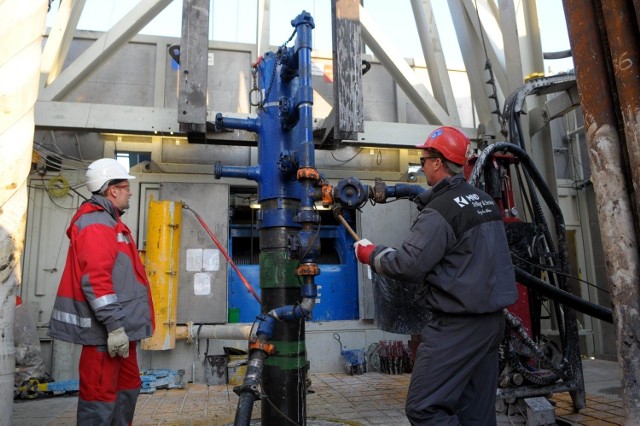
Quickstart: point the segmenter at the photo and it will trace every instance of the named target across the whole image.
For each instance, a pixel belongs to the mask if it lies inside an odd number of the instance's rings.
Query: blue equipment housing
[[[319,258],[319,265],[322,272],[316,278],[316,283],[318,287],[318,295],[313,312],[312,321],[355,320],[359,318],[359,305],[357,279],[357,262],[353,248],[354,240],[342,226],[326,225],[321,228],[320,233],[322,251]],[[260,296],[261,292],[259,285],[259,263],[251,263],[251,257],[245,253],[250,244],[249,240],[257,234],[255,226],[252,234],[251,225],[231,225],[229,248],[229,253],[241,272]],[[260,306],[243,284],[235,271],[229,268],[228,279],[228,308],[238,310],[238,322],[245,323],[252,323],[260,313]]]

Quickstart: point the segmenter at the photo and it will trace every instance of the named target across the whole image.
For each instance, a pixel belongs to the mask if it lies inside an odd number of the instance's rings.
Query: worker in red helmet
[[[503,309],[515,302],[518,296],[512,262],[500,211],[490,196],[467,183],[461,173],[469,152],[470,142],[464,133],[452,127],[442,126],[433,131],[421,146],[421,165],[431,189],[420,195],[416,201],[421,211],[399,249],[375,244],[363,239],[354,244],[358,261],[370,266],[375,273],[401,281],[422,283],[416,295],[433,315],[421,333],[421,343],[417,350],[406,403],[406,414],[412,425],[496,425],[495,405],[498,376],[498,348],[504,336],[505,324]]]
[[[136,178],[114,159],[104,158],[90,164],[86,173],[86,185],[93,196],[81,205],[71,221],[67,232],[70,242],[66,261],[49,323],[49,335],[54,338],[83,345],[79,363],[79,396],[77,414],[77,425],[131,425],[141,385],[136,349],[136,341],[151,336],[154,328],[154,315],[149,283],[130,230],[121,220],[121,216],[128,207],[132,194],[129,181]]]

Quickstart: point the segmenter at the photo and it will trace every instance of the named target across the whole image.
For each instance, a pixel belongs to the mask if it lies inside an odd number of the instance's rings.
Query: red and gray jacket
[[[108,333],[123,326],[130,340],[135,341],[151,336],[154,328],[153,306],[148,279],[129,228],[121,221],[119,212],[111,201],[99,195],[94,195],[91,199],[83,203],[75,214],[67,231],[70,242],[66,263],[59,286],[49,325],[49,336],[65,341],[85,345],[106,345]]]

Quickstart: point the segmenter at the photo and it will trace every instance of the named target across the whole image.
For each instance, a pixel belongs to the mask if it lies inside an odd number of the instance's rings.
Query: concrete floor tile
[[[313,393],[307,394],[307,419],[342,419],[351,425],[370,426],[409,426],[404,409],[410,375],[394,376],[375,373],[353,376],[342,374],[325,373],[311,375]],[[183,426],[199,425],[218,426],[233,424],[238,398],[233,392],[232,386],[222,385],[210,386],[189,383],[185,389],[162,389],[150,394],[140,394],[133,426],[164,426],[173,424]],[[587,407],[579,413],[574,413],[570,395],[566,392],[553,395],[557,416],[577,424],[596,426],[601,425],[622,424],[621,399],[602,394],[596,395],[587,395]],[[38,406],[46,407],[31,400],[25,404],[14,402],[14,426],[28,426],[39,424],[74,425],[77,406],[77,397],[56,397],[41,402],[53,401],[40,418],[34,415]],[[256,401],[251,412],[254,419],[260,419],[262,402]]]
[[[597,419],[595,420],[589,420],[582,423],[583,425],[590,426],[612,426],[616,423],[612,423],[607,421]]]

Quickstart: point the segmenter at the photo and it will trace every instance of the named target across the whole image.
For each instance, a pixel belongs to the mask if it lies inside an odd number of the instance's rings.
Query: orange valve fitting
[[[306,167],[298,169],[297,174],[297,180],[309,179],[312,180],[318,180],[320,179],[320,175],[318,171],[313,168]]]
[[[259,341],[254,339],[250,342],[249,347],[250,352],[254,350],[258,350],[262,351],[268,355],[272,355],[276,352],[275,345],[268,343]]]
[[[333,186],[329,184],[323,184],[321,187],[322,198],[321,200],[323,207],[328,207],[332,205],[334,201],[332,193],[333,193]]]
[[[315,276],[320,274],[320,269],[318,265],[316,264],[301,264],[296,270],[296,275],[301,276]]]

